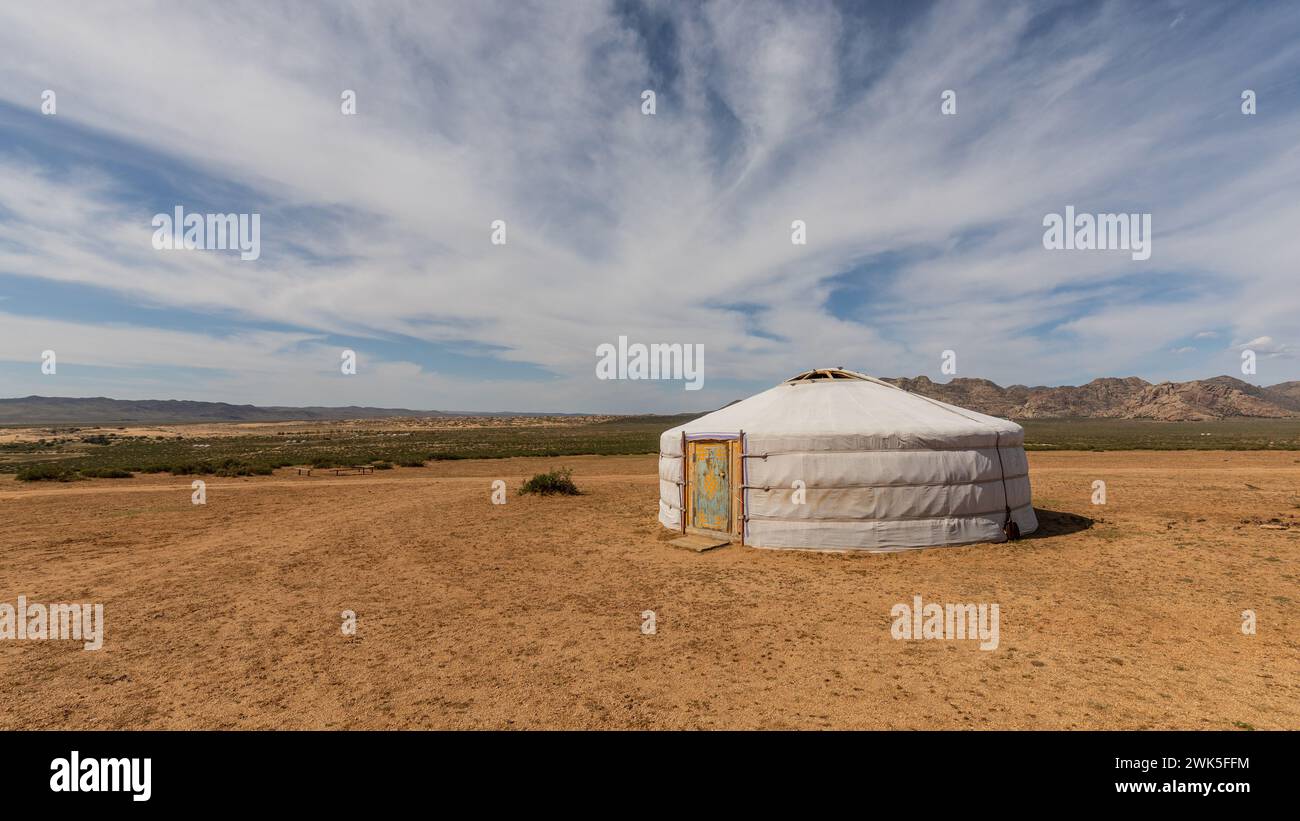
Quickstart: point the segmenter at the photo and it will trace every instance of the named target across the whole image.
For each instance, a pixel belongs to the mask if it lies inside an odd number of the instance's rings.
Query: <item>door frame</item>
[[[744,472],[741,434],[694,434],[685,436],[683,460],[683,486],[684,490],[683,529],[684,533],[744,542]],[[730,505],[730,532],[709,530],[693,527],[694,501],[692,482],[695,474],[694,469],[696,444],[726,444],[728,455],[728,474]]]

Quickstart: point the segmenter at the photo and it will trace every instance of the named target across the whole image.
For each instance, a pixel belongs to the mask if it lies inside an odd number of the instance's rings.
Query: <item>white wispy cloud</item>
[[[74,157],[21,149],[0,154],[0,272],[113,291],[137,303],[306,329],[302,334],[232,336],[201,327],[180,331],[8,315],[0,330],[0,361],[32,362],[32,338],[63,337],[61,362],[122,368],[120,396],[159,388],[126,367],[213,369],[204,398],[284,403],[587,409],[672,409],[735,399],[733,380],[768,383],[810,366],[844,364],[885,374],[935,372],[942,349],[958,351],[959,374],[1041,385],[1137,371],[1156,379],[1194,366],[1177,343],[1211,327],[1237,339],[1271,338],[1285,352],[1300,331],[1295,269],[1300,110],[1291,80],[1300,61],[1299,25],[1283,6],[1237,15],[1192,7],[1150,17],[1129,4],[1101,4],[1085,13],[1027,5],[947,4],[887,31],[826,3],[648,4],[672,36],[656,42],[610,3],[92,5],[51,2],[0,9],[0,102],[35,113],[43,88],[59,92],[56,117],[11,124]],[[369,356],[365,382],[332,379],[329,335],[490,346],[500,360],[539,366],[550,378],[451,378],[419,360]],[[229,211],[262,211],[265,255],[256,264],[219,254],[154,252],[149,218],[176,203],[175,191]],[[618,337],[705,344],[707,379],[701,395],[593,379],[595,345]],[[1043,251],[1041,218],[1072,203],[1082,210],[1153,213],[1153,258]],[[837,276],[868,260],[890,260],[846,309]],[[1260,115],[1242,116],[1237,95],[1248,86],[1261,93]],[[1232,368],[1232,357],[1209,351],[1199,363],[1207,375]],[[1265,381],[1299,378],[1295,363],[1279,355]],[[939,93],[957,90],[958,116],[939,115]],[[338,113],[342,89],[358,92],[358,116]],[[658,115],[640,114],[642,88],[658,90]],[[809,245],[790,245],[791,220],[808,222]],[[507,220],[509,244],[489,244],[489,223]],[[72,146],[112,144],[114,162]],[[38,373],[11,392],[51,390]]]

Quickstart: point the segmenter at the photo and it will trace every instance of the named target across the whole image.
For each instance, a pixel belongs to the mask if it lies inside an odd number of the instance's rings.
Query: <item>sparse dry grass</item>
[[[28,486],[0,476],[0,600],[103,602],[108,634],[98,653],[60,642],[0,642],[1,728],[818,727],[1300,728],[1300,533],[1293,505],[1300,467],[1290,452],[1031,453],[1032,477],[1045,531],[1021,542],[880,555],[809,554],[728,547],[702,555],[673,548],[655,518],[656,477],[654,457],[590,457],[446,462],[358,477],[277,476],[210,480],[206,507],[191,506],[189,479],[158,476]],[[891,640],[889,608],[916,595],[938,602],[997,602],[1001,611],[1000,647],[986,653],[965,642]],[[570,465],[585,495],[544,499],[512,493],[527,476]],[[341,636],[339,613],[347,608],[359,613],[359,635]],[[491,482],[505,478],[512,492],[506,505],[490,504]],[[1092,507],[1090,483],[1106,480],[1109,505]],[[1257,612],[1259,635],[1241,635],[1240,613]],[[657,612],[657,635],[640,634],[641,611]],[[1261,529],[1275,518],[1291,529]]]

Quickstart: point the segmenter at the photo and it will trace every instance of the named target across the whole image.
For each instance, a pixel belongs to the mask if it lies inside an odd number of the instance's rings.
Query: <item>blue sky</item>
[[[1242,347],[1257,351],[1260,385],[1300,378],[1300,14],[1291,3],[1018,3],[572,2],[556,3],[12,4],[0,10],[0,394],[196,399],[283,405],[375,405],[463,410],[666,412],[715,407],[810,367],[842,365],[881,375],[940,375],[942,351],[957,352],[957,375],[1020,384],[1076,384],[1104,375],[1175,381],[1238,372]],[[1151,213],[1153,254],[1044,250],[1042,218],[1069,205],[1082,212]],[[704,345],[705,389],[686,393],[681,382],[598,381],[595,349],[618,340]],[[260,213],[262,255],[153,249],[151,219],[180,205],[190,212]],[[339,372],[342,349],[358,352],[358,374]],[[342,90],[356,90],[357,115],[341,115]],[[808,244],[790,244],[791,221],[807,223]],[[507,245],[490,244],[492,221],[507,222]],[[41,351],[57,352],[58,373],[41,374]],[[957,115],[940,113],[941,93],[956,91]],[[1258,114],[1241,113],[1242,90],[1256,92]],[[642,90],[656,91],[656,114],[641,114]],[[56,92],[56,114],[41,113],[44,90]]]

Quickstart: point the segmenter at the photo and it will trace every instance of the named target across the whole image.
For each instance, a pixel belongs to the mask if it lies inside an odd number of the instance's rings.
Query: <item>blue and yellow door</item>
[[[712,441],[702,440],[687,442],[687,477],[688,529],[703,531],[711,535],[722,535],[739,539],[741,514],[740,505],[742,485],[740,466],[739,442],[735,440]]]

